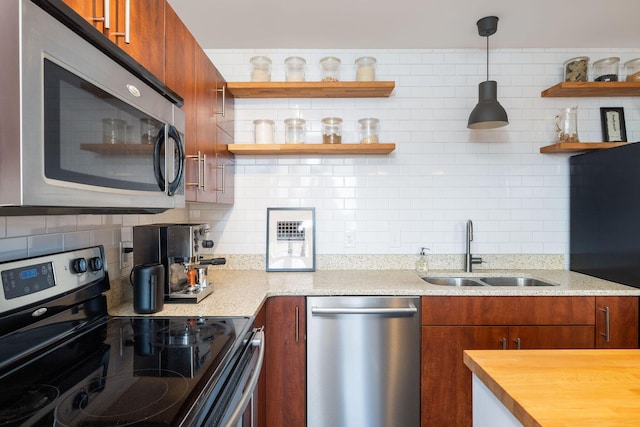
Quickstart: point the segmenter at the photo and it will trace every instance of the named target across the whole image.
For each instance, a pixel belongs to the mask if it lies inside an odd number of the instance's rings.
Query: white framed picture
[[[315,208],[267,208],[267,237],[266,260],[266,271],[315,271]]]

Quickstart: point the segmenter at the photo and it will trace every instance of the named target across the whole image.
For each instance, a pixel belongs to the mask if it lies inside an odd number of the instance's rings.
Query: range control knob
[[[79,274],[83,273],[87,271],[87,262],[85,258],[77,258],[72,261],[72,269],[74,273]]]
[[[89,268],[93,271],[100,271],[103,267],[103,262],[101,258],[99,257],[94,257],[89,260]]]
[[[203,240],[202,243],[202,247],[205,248],[213,248],[214,244],[213,240]]]

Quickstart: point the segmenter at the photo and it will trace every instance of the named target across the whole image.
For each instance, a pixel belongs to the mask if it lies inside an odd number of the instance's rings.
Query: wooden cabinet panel
[[[258,395],[256,407],[257,407],[257,427],[266,427],[266,368],[263,361],[263,365],[257,387]],[[254,320],[253,327],[257,328],[266,327],[266,305],[263,304],[259,311],[256,315]]]
[[[105,0],[62,0],[86,20],[153,74],[162,81],[164,77],[165,47],[164,27],[165,23],[165,0],[130,0],[128,17],[129,21],[128,29],[126,25],[127,13],[126,8],[127,0],[110,0],[109,5],[109,28],[106,28]],[[129,43],[125,42],[125,33],[129,31]]]
[[[509,327],[508,349],[594,349],[594,331],[595,329],[593,325],[574,326],[567,326],[555,325],[553,326],[513,326]]]
[[[471,426],[472,421],[471,392],[471,373],[463,363],[463,349],[501,349],[501,340],[508,338],[508,328],[500,326],[429,326],[422,328],[421,416],[421,425],[425,427],[438,426]]]
[[[232,136],[223,131],[217,127],[216,132],[217,137],[216,152],[217,196],[216,203],[230,204],[234,204],[235,172],[235,156],[227,150],[228,145],[233,143]]]
[[[638,348],[638,321],[639,317],[638,304],[638,297],[612,296],[598,296],[596,299],[596,309],[595,313],[596,329],[595,336],[596,348],[610,349],[619,348]],[[607,310],[609,315],[608,340],[607,339]]]
[[[301,427],[305,425],[306,417],[306,334],[305,297],[272,297],[267,300],[266,307],[266,351],[265,356],[267,401],[266,402],[267,427],[280,427],[284,426]]]
[[[129,25],[129,36],[130,42],[126,44],[124,34],[126,29],[125,22],[125,0],[112,0],[111,2],[115,7],[113,18],[114,24],[108,33],[109,38],[158,78],[164,81],[165,47],[165,0],[130,0]]]
[[[557,296],[542,297],[532,296],[515,297],[507,296],[451,297],[447,295],[422,298],[422,324],[427,325],[513,325],[517,324],[536,325],[580,325],[593,324],[593,312],[595,305],[594,297],[586,296],[573,297]]]

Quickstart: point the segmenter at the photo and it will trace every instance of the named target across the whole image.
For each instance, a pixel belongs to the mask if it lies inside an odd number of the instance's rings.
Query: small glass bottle
[[[256,144],[272,144],[274,141],[274,122],[271,120],[259,119],[254,121],[254,135]]]
[[[335,117],[322,118],[322,134],[323,144],[342,144],[342,119]]]
[[[340,80],[340,68],[341,62],[339,58],[333,57],[325,57],[320,60],[320,64],[322,69],[322,82],[336,82]]]
[[[357,59],[356,59],[355,63],[357,67],[356,74],[356,81],[375,81],[376,61],[375,57],[362,57]]]
[[[306,62],[304,58],[293,56],[285,59],[286,71],[286,81],[291,82],[301,82],[305,81],[305,68]]]
[[[611,57],[609,58],[605,58],[594,62],[592,67],[593,71],[593,75],[594,81],[599,82],[614,82],[618,81],[619,57]]]
[[[289,118],[284,121],[285,125],[285,143],[290,144],[303,144],[305,141],[305,120],[298,118]]]
[[[364,118],[359,120],[358,121],[358,128],[359,140],[361,144],[371,144],[379,142],[379,120],[375,118]]]
[[[419,252],[419,257],[416,263],[416,270],[421,277],[423,277],[427,275],[429,270],[429,268],[427,256],[425,251],[430,249],[422,246],[420,253]]]
[[[250,62],[252,67],[251,76],[251,81],[256,82],[269,82],[271,79],[271,59],[265,56],[258,56],[250,58]]]

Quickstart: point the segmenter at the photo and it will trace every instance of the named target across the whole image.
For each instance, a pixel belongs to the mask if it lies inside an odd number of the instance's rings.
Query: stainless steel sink
[[[558,286],[557,285],[533,278],[523,277],[485,277],[481,278],[459,277],[423,277],[422,279],[428,283],[434,285],[458,287],[465,286],[495,286],[518,287]]]
[[[508,286],[523,287],[530,286],[534,287],[541,286],[556,286],[556,285],[536,279],[532,278],[522,277],[487,277],[481,278],[479,280],[491,286]]]
[[[452,277],[422,277],[426,282],[431,284],[445,286],[485,286],[476,280],[470,278]]]

